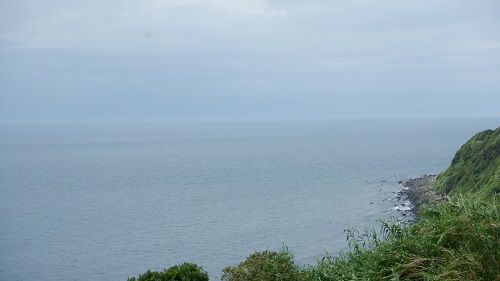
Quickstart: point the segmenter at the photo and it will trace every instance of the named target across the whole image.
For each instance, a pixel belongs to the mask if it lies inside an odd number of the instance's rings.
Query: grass
[[[326,256],[316,264],[303,267],[298,266],[293,259],[293,255],[286,247],[278,252],[265,251],[252,254],[245,261],[234,267],[227,267],[222,277],[223,281],[284,280],[323,281],[352,280],[500,280],[500,215],[498,205],[498,195],[488,199],[475,195],[457,196],[448,201],[425,206],[420,211],[418,220],[410,225],[402,225],[398,223],[383,223],[380,231],[372,230],[359,231],[355,230],[346,230],[350,248],[338,257]]]
[[[416,223],[405,227],[394,223],[385,223],[381,232],[389,239],[384,240],[373,231],[366,231],[360,234],[354,231],[349,232],[350,249],[338,258],[327,257],[314,266],[309,266],[303,270],[305,280],[500,280],[500,216],[498,208],[498,195],[488,200],[475,196],[469,197],[458,197],[450,202],[431,205],[423,208]]]

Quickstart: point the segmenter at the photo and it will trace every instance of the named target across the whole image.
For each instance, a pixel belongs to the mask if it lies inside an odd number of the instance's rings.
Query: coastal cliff
[[[500,127],[495,130],[487,130],[479,133],[474,136],[461,147],[457,152],[451,163],[450,167],[440,174],[439,174],[433,187],[436,192],[452,195],[458,194],[477,193],[483,195],[490,196],[500,193]]]
[[[419,177],[400,182],[405,188],[403,192],[418,211],[417,220],[406,226],[396,223],[383,223],[380,235],[375,231],[348,231],[350,249],[339,258],[320,261],[317,267],[310,267],[307,280],[500,280],[500,212],[499,208],[500,180],[500,127],[494,130],[486,130],[475,135],[458,150],[449,167],[437,176],[433,175]]]
[[[443,200],[448,200],[448,196],[461,195],[466,195],[493,196],[500,193],[500,127],[495,130],[488,130],[478,133],[465,143],[456,153],[449,167],[444,171],[438,175],[425,175],[398,182],[405,188],[398,192],[397,198],[408,200],[412,207],[411,211],[415,216],[422,205]]]

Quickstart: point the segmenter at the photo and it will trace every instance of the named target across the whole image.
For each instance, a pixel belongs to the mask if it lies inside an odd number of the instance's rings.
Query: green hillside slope
[[[462,194],[469,193],[477,193],[483,195],[491,195],[500,192],[500,127],[495,130],[486,130],[475,135],[460,148],[453,159],[450,167],[439,175],[434,185],[435,191],[452,195],[460,193]]]

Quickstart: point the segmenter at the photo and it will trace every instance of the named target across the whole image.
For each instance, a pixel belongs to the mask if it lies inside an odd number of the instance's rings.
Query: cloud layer
[[[500,5],[495,1],[345,1],[219,0],[69,1],[50,0],[46,1],[20,0],[3,2],[0,14],[0,122],[53,122],[63,120],[79,122],[249,120],[287,119],[460,116],[500,115],[495,105],[500,103]]]

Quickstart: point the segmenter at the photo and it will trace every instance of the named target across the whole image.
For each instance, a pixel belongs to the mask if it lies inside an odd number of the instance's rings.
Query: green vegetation
[[[500,226],[498,205],[496,200],[485,202],[477,198],[459,197],[449,202],[424,207],[421,211],[419,221],[407,227],[396,224],[384,224],[382,233],[386,235],[387,240],[380,239],[374,231],[364,233],[360,235],[350,231],[350,250],[337,259],[329,257],[304,270],[304,280],[500,280]]]
[[[182,263],[184,264],[177,265],[163,270],[165,271],[151,271],[149,270],[143,274],[139,275],[138,280],[134,277],[128,278],[128,281],[208,281],[209,279],[208,274],[200,267],[195,264],[191,263]]]
[[[487,130],[479,133],[474,136],[462,146],[453,159],[450,167],[439,175],[434,185],[434,189],[439,192],[451,195],[470,193],[478,193],[488,196],[500,193],[500,127],[495,130]]]
[[[349,250],[336,257],[327,256],[314,265],[302,267],[296,265],[290,252],[286,248],[277,253],[273,252],[256,253],[250,256],[236,268],[229,268],[232,273],[234,269],[239,274],[227,274],[226,270],[222,280],[231,281],[256,280],[316,280],[323,281],[348,280],[500,280],[500,216],[497,198],[486,201],[478,197],[457,197],[449,202],[430,205],[422,208],[419,219],[416,223],[406,226],[396,223],[383,223],[380,236],[374,229],[361,232],[354,230],[347,230],[349,242]]]
[[[500,190],[500,128],[481,132],[472,138],[457,151],[450,167],[438,176],[434,188],[439,192],[449,194],[449,201],[437,201],[421,207],[416,222],[410,225],[383,222],[380,232],[368,229],[362,232],[355,230],[346,230],[350,248],[338,257],[326,256],[316,264],[303,267],[297,265],[294,261],[292,253],[285,247],[279,252],[267,251],[254,253],[237,266],[224,268],[221,281],[287,280],[319,281],[350,280],[500,280],[500,214],[498,206]],[[170,269],[163,272],[147,272],[139,277],[138,281],[167,280],[209,280],[197,279],[185,274],[174,277],[165,277]],[[188,271],[204,273],[201,269],[194,265]]]
[[[294,262],[292,253],[285,247],[279,252],[275,252],[267,250],[263,252],[258,252],[251,255],[243,262],[234,267],[227,267],[223,270],[223,274],[221,280],[232,281],[259,281],[263,280],[276,281],[295,281],[301,280],[301,273],[298,267]]]

